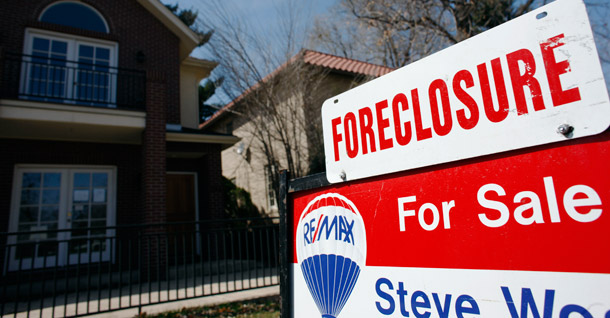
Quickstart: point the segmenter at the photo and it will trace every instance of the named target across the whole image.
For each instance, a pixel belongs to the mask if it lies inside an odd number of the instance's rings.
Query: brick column
[[[166,129],[166,81],[163,73],[151,71],[153,72],[147,72],[146,93],[146,126],[143,138],[143,171],[144,207],[143,222],[146,223],[166,222],[166,143],[165,139]]]
[[[210,151],[204,158],[206,173],[207,180],[205,180],[208,184],[209,189],[205,195],[207,196],[207,205],[201,209],[206,212],[205,218],[220,220],[226,218],[224,211],[224,194],[225,196],[222,178],[221,150],[219,149],[216,151]],[[213,145],[214,148],[220,148],[218,145]]]
[[[166,222],[166,142],[165,138],[166,132],[166,101],[167,85],[165,74],[160,72],[147,72],[146,85],[146,127],[144,131],[142,147],[143,155],[143,188],[144,196],[142,222],[146,224]],[[140,272],[142,279],[158,272],[162,274],[166,272],[167,251],[165,242],[166,236],[152,236],[148,234],[166,231],[168,229],[157,227],[146,227],[144,231],[140,231],[140,242],[139,247],[141,249]]]

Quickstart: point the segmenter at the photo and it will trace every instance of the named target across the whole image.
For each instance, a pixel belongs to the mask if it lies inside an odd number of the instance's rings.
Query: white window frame
[[[110,74],[116,73],[118,65],[118,43],[110,41],[44,30],[32,28],[26,28],[24,42],[23,54],[29,56],[33,54],[33,38],[37,36],[47,39],[68,42],[67,54],[66,58],[67,60],[66,67],[77,68],[78,56],[78,45],[83,44],[106,48],[110,50],[109,59]],[[20,93],[27,94],[29,79],[29,70],[26,63],[24,63],[21,70]],[[110,77],[108,105],[113,105],[116,103],[117,91],[117,80],[116,75]],[[74,94],[74,85],[76,80],[73,73],[67,71],[66,86],[66,98],[70,99]],[[75,101],[64,100],[63,103],[75,103]],[[25,61],[30,61],[30,57],[24,57]],[[50,97],[48,99],[58,99]]]
[[[71,214],[73,182],[72,177],[75,172],[108,172],[107,196],[106,201],[107,207],[106,226],[116,226],[116,205],[117,171],[116,166],[65,165],[50,165],[16,164],[14,169],[9,221],[9,232],[17,232],[19,224],[20,195],[22,184],[22,172],[60,172],[62,176],[60,190],[60,202],[58,220],[58,230],[70,229],[72,223],[69,219]],[[69,255],[68,243],[59,243],[57,256],[47,257],[45,264],[34,255],[34,260],[20,261],[15,258],[16,249],[12,248],[9,256],[6,260],[8,271],[23,270],[34,268],[39,268],[71,265],[79,263],[100,262],[99,253],[95,252],[80,256],[80,260],[74,255]],[[115,244],[114,240],[108,239],[106,243],[108,247],[102,254],[102,261],[114,261],[114,256],[116,249],[108,244]],[[58,232],[57,239],[59,241],[70,239],[70,231]],[[7,244],[12,245],[16,244],[18,238],[14,235],[10,235],[7,240]],[[106,237],[113,237],[116,230],[107,230]]]

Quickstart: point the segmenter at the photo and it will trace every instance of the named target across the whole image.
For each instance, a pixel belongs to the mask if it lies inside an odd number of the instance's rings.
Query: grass
[[[279,296],[270,297],[246,301],[229,303],[212,306],[197,307],[191,308],[184,308],[180,310],[164,312],[159,314],[151,315],[144,313],[135,317],[142,318],[218,318],[278,318],[280,315],[279,300]]]

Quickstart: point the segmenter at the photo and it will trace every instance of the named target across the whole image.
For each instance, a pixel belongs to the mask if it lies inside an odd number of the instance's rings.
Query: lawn
[[[135,317],[142,318],[210,318],[278,318],[280,315],[279,300],[279,296],[270,297],[246,301],[223,304],[213,306],[209,306],[189,308],[185,308],[175,311],[171,311],[153,315],[148,315],[145,313]]]

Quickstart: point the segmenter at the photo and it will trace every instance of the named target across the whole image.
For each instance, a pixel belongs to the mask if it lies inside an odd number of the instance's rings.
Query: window
[[[36,100],[66,103],[67,102],[76,102],[100,106],[108,106],[114,104],[116,100],[116,86],[117,44],[112,42],[65,35],[53,32],[27,29],[22,70],[22,78],[20,91],[23,98]]]
[[[277,208],[275,193],[275,189],[273,181],[272,172],[273,166],[268,165],[265,167],[266,181],[267,197],[269,208],[270,209]]]
[[[232,120],[228,122],[227,121],[225,128],[227,134],[232,134],[233,132],[233,122]]]
[[[91,7],[85,4],[81,3],[65,1],[61,1],[52,4],[44,10],[39,19],[41,21],[93,31],[108,33],[108,26],[101,14]]]
[[[10,270],[24,269],[80,263],[91,261],[108,261],[110,257],[109,240],[105,238],[113,233],[104,227],[115,225],[114,188],[115,168],[85,168],[75,167],[63,168],[31,167],[17,167],[14,180],[9,232],[32,232],[9,237]],[[54,231],[67,229],[72,231]]]

